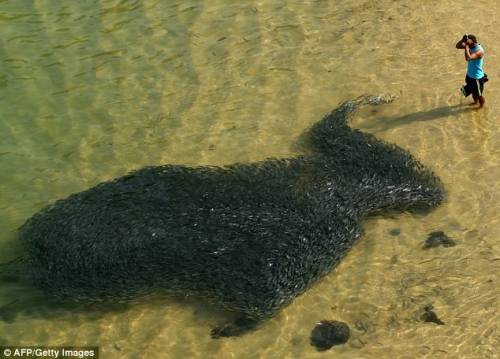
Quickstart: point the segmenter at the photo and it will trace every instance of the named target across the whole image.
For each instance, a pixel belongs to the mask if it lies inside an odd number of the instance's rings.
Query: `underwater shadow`
[[[99,319],[109,313],[123,313],[134,303],[81,303],[68,301],[64,301],[34,290],[30,288],[28,283],[20,283],[15,286],[9,286],[15,291],[17,299],[12,299],[0,305],[0,323],[13,323],[19,321],[23,321],[37,319],[47,320],[52,319],[62,319],[76,314],[94,319]]]
[[[421,111],[396,117],[380,117],[362,126],[365,129],[371,131],[384,131],[393,128],[406,125],[415,122],[430,121],[449,116],[457,116],[463,113],[475,111],[475,109],[465,104],[459,104],[455,105],[438,107],[427,111]]]
[[[28,323],[34,320],[56,320],[63,321],[68,320],[80,322],[99,321],[111,316],[118,316],[123,315],[134,307],[146,303],[149,310],[153,312],[159,310],[163,307],[170,307],[174,305],[188,308],[198,327],[205,327],[213,331],[222,328],[233,331],[236,337],[247,330],[245,326],[237,327],[238,319],[241,315],[235,312],[226,310],[206,301],[201,297],[188,297],[177,294],[159,292],[115,302],[109,301],[83,302],[66,300],[52,296],[30,287],[28,282],[22,281],[10,286],[16,294],[17,299],[11,299],[0,304],[0,326],[15,323]],[[256,327],[258,323],[254,321],[249,329]],[[237,323],[227,328],[229,323]],[[5,344],[0,337],[0,345]]]

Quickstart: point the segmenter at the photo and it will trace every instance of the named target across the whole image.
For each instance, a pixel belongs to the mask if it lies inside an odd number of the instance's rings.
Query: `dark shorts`
[[[476,79],[466,76],[465,81],[466,83],[461,89],[462,94],[466,97],[472,94],[473,96],[478,97],[483,95],[484,85],[484,84],[487,80],[487,76],[485,75],[484,77],[480,79]]]

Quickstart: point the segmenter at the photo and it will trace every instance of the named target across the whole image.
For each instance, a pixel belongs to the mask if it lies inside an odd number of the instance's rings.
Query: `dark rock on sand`
[[[429,233],[428,237],[424,244],[423,248],[425,249],[434,248],[440,246],[447,247],[451,247],[456,245],[456,241],[448,237],[444,232],[440,231],[437,231]]]
[[[350,331],[349,326],[345,323],[337,321],[324,320],[318,323],[312,331],[310,338],[311,345],[315,347],[320,351],[324,351],[330,349],[332,346],[346,343],[350,337]]]
[[[398,211],[429,211],[443,200],[444,191],[439,179],[402,148],[382,141],[371,135],[348,127],[348,121],[359,106],[389,102],[393,98],[381,96],[366,96],[344,103],[307,131],[308,152],[295,158],[271,159],[256,163],[230,165],[223,167],[191,167],[171,165],[144,168],[60,200],[42,210],[27,221],[20,230],[20,238],[26,249],[26,268],[35,286],[59,297],[85,301],[120,301],[157,291],[183,295],[197,295],[220,306],[252,318],[264,318],[274,315],[338,264],[361,234],[361,222],[366,216]],[[233,332],[221,328],[220,333]]]

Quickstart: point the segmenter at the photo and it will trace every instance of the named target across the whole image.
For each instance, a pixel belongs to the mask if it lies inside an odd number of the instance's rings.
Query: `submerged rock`
[[[349,326],[345,323],[337,321],[325,320],[318,323],[312,331],[310,339],[311,345],[315,347],[320,351],[324,351],[330,349],[332,346],[346,343],[350,337],[350,331]]]
[[[444,325],[445,323],[441,320],[439,319],[437,315],[433,310],[433,306],[431,305],[426,305],[424,308],[424,312],[421,316],[420,319],[425,322],[431,322],[440,325]]]
[[[448,237],[444,232],[440,231],[437,231],[429,233],[428,237],[424,244],[423,248],[425,249],[434,248],[440,246],[447,247],[451,247],[456,245],[456,241]]]
[[[343,257],[361,234],[361,222],[365,216],[387,212],[431,210],[443,200],[444,191],[439,179],[402,148],[379,140],[372,135],[350,128],[347,122],[360,105],[390,102],[390,97],[366,96],[342,104],[310,129],[306,136],[310,151],[301,156],[283,159],[270,159],[257,163],[228,165],[224,167],[191,167],[171,165],[144,168],[60,200],[37,213],[22,226],[19,237],[26,249],[27,269],[35,285],[53,295],[80,300],[121,300],[158,290],[185,295],[198,295],[218,305],[254,318],[270,317],[331,270]]]

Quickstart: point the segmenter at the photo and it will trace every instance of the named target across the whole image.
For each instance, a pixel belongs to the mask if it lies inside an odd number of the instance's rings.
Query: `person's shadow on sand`
[[[464,104],[459,104],[455,105],[438,107],[427,111],[422,111],[396,117],[379,117],[372,121],[363,123],[363,129],[370,131],[382,131],[397,127],[406,125],[414,122],[435,120],[439,118],[451,116],[456,116],[463,113],[475,111],[475,108]]]

